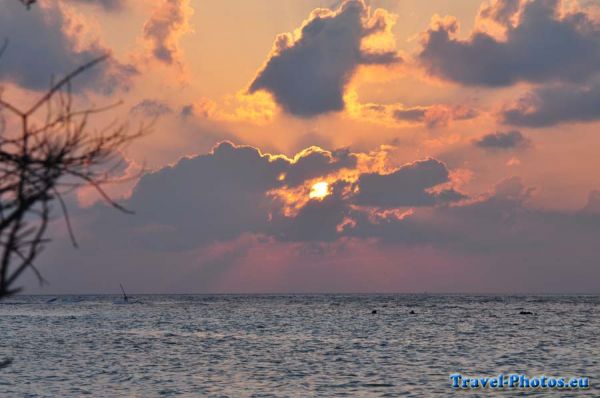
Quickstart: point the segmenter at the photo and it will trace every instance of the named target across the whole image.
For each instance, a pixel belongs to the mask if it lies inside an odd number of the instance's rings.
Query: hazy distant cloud
[[[517,126],[538,127],[544,127],[566,122],[587,122],[600,120],[600,80],[596,79],[588,84],[583,85],[563,84],[537,88],[521,98],[513,105],[502,111],[501,115],[503,122]]]
[[[58,4],[50,2],[42,7],[34,7],[29,11],[16,1],[2,1],[0,5],[0,37],[9,39],[9,46],[0,60],[0,79],[14,83],[28,89],[43,90],[48,89],[52,77],[65,75],[85,63],[111,51],[98,42],[82,47],[76,37],[66,32],[81,29],[77,22],[65,14]],[[108,93],[119,87],[128,87],[132,76],[138,73],[134,66],[120,63],[112,58],[98,65],[74,81],[74,89],[91,89]]]
[[[466,198],[457,192],[452,193],[445,191],[442,195],[429,190],[435,186],[449,181],[449,171],[442,162],[431,158],[415,162],[402,167],[390,174],[370,173],[362,174],[357,181],[359,191],[355,199],[356,203],[367,206],[392,207],[431,206],[444,201],[455,201]]]
[[[455,121],[460,121],[474,119],[480,114],[477,109],[466,104],[454,105],[437,104],[424,106],[415,106],[409,107],[396,103],[382,104],[353,102],[351,115],[359,119],[384,124],[391,126],[399,124],[421,124],[430,129],[441,128],[446,127]]]
[[[484,9],[481,17],[491,18],[504,25],[506,32],[506,40],[497,39],[484,32],[474,32],[468,40],[462,40],[456,37],[458,30],[458,23],[453,17],[436,21],[425,34],[422,44],[423,48],[419,55],[419,59],[429,73],[453,81],[467,85],[494,86],[507,86],[519,81],[538,82],[556,81],[581,82],[600,72],[600,24],[584,11],[580,11],[559,15],[560,0],[535,0],[518,2],[504,0],[495,2],[493,6]],[[514,26],[510,21],[519,10],[518,24]]]
[[[487,134],[473,141],[473,144],[478,147],[489,150],[497,150],[521,148],[525,148],[530,146],[530,140],[525,137],[520,131],[510,131],[506,132],[498,132]]]
[[[156,117],[171,113],[173,112],[172,108],[167,104],[161,101],[157,100],[149,99],[145,99],[135,105],[131,109],[131,113],[141,114],[145,116],[152,117]]]
[[[179,39],[181,35],[189,30],[188,20],[193,12],[189,5],[189,0],[163,0],[162,4],[156,8],[149,20],[144,24],[144,38],[151,43],[151,51],[154,58],[168,65],[177,64],[181,64],[181,50],[179,46]]]
[[[451,121],[472,119],[478,116],[478,112],[473,108],[466,106],[455,106],[433,105],[424,107],[401,108],[393,109],[392,114],[393,118],[398,121],[417,122],[423,123],[429,128],[446,127]],[[390,106],[383,106],[384,111]]]
[[[343,2],[338,10],[316,9],[301,27],[299,37],[295,37],[291,34],[282,34],[277,37],[274,48],[269,58],[249,87],[250,94],[259,90],[265,90],[271,93],[277,102],[285,111],[297,116],[308,117],[344,109],[344,89],[358,66],[372,64],[385,65],[401,61],[395,51],[367,51],[361,48],[362,40],[371,35],[384,32],[388,29],[391,23],[387,14],[381,10],[372,14],[362,0],[348,0]]]

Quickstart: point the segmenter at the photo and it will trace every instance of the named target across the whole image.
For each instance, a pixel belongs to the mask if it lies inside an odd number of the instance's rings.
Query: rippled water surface
[[[530,375],[589,376],[592,389],[577,393],[528,393],[537,396],[599,396],[600,364],[600,296],[498,296],[354,295],[231,296],[170,296],[137,296],[138,303],[122,305],[115,296],[60,296],[49,304],[50,297],[18,297],[0,302],[0,359],[13,358],[12,364],[0,371],[0,397],[65,397],[89,395],[96,397],[136,396],[235,397],[341,397],[345,396],[386,397],[443,397],[457,394],[450,389],[449,374],[458,372],[470,375],[525,372]],[[517,396],[516,391],[476,393],[459,392],[461,396]],[[519,315],[522,310],[531,311],[534,315]]]

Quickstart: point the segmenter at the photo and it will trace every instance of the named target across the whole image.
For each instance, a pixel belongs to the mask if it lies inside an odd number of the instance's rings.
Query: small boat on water
[[[122,284],[121,283],[119,284],[122,292],[122,296],[120,300],[114,301],[113,304],[130,304],[139,303],[141,302],[132,298],[127,295],[124,288]]]

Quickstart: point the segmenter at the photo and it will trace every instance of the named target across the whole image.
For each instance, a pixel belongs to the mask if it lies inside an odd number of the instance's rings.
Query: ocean
[[[132,298],[138,302],[122,304],[118,296],[23,296],[0,301],[0,362],[11,357],[12,363],[0,370],[0,397],[7,397],[343,397],[374,397],[521,396],[600,397],[600,296],[382,295],[325,295],[140,295]],[[588,376],[591,386],[590,390],[569,392],[457,391],[452,389],[449,376],[454,373],[489,376],[515,373],[555,376]]]

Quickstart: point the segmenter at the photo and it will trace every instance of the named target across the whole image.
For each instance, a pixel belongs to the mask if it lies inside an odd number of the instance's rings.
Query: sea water
[[[0,362],[12,357],[12,364],[0,370],[0,397],[144,397],[167,396],[200,397],[378,397],[519,396],[526,393],[514,391],[452,391],[449,375],[456,373],[490,376],[515,373],[557,376],[589,376],[591,387],[588,391],[567,392],[527,391],[527,396],[600,397],[600,296],[338,295],[148,295],[133,297],[139,302],[123,305],[118,296],[60,296],[55,300],[42,296],[20,296],[0,301]]]

